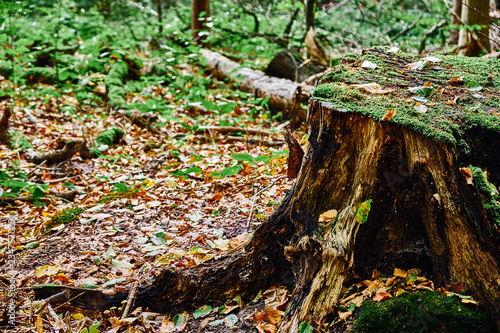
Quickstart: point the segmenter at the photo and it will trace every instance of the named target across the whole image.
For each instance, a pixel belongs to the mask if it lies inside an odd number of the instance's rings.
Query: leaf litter
[[[65,142],[78,139],[90,142],[108,129],[117,128],[124,132],[121,141],[98,147],[98,155],[89,159],[81,153],[54,165],[30,162],[23,157],[24,148],[1,146],[0,168],[3,172],[2,194],[12,194],[12,200],[3,203],[0,219],[0,260],[5,260],[10,222],[15,220],[16,275],[17,287],[52,284],[120,291],[127,289],[137,282],[146,284],[164,267],[182,268],[190,267],[242,247],[251,239],[251,233],[273,210],[292,183],[285,179],[288,150],[283,139],[284,129],[265,106],[262,99],[217,84],[211,80],[207,86],[210,92],[199,104],[185,102],[186,92],[157,85],[148,86],[140,93],[127,93],[127,104],[152,105],[160,100],[168,115],[164,112],[153,129],[140,127],[124,110],[109,112],[105,103],[96,99],[92,105],[79,104],[73,89],[67,89],[59,96],[37,96],[36,90],[51,90],[51,86],[43,84],[18,90],[13,102],[10,130],[18,132],[39,152],[61,148]],[[124,321],[116,309],[103,314],[108,328],[135,325],[135,319],[166,331],[183,331],[191,318],[187,313],[178,322],[142,311]],[[278,302],[263,309],[270,321],[265,325],[277,327],[284,309],[277,310],[286,300],[287,291],[281,290]],[[33,196],[34,191],[29,186],[46,185],[39,200],[22,200],[13,184],[18,178],[25,195]],[[242,320],[252,325],[251,312],[245,319],[228,312],[221,319],[226,327],[232,327]],[[72,189],[78,192],[73,202],[49,193],[49,189],[63,192]],[[181,70],[188,76],[203,77],[198,66],[184,66]],[[235,133],[218,132],[217,128],[228,125],[243,129]],[[65,320],[89,322],[89,317],[65,314]],[[38,121],[33,125],[25,116],[25,108],[30,108]],[[258,128],[263,134],[247,134],[244,128]],[[8,278],[5,264],[0,271],[2,280]],[[25,306],[33,305],[31,296],[25,294]],[[10,107],[7,101],[1,101],[2,110]],[[72,112],[62,112],[62,105],[72,108]],[[67,218],[54,223],[56,215]],[[21,97],[29,93],[36,97],[28,99]],[[98,83],[94,89],[98,94],[102,88]],[[198,128],[210,128],[199,133]],[[251,202],[256,199],[251,213]],[[275,182],[272,187],[258,193]],[[206,320],[207,313],[199,317]]]

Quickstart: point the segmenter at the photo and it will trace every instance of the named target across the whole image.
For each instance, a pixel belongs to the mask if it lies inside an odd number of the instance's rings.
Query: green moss
[[[45,228],[44,233],[46,233],[49,231],[53,228],[61,224],[67,224],[75,220],[84,210],[85,209],[79,208],[67,208],[63,210],[59,212],[58,212],[50,219]]]
[[[500,132],[500,102],[497,78],[500,77],[500,66],[497,61],[449,56],[441,56],[441,62],[433,63],[427,71],[408,69],[407,65],[422,60],[414,56],[399,52],[395,54],[387,54],[377,50],[369,50],[362,56],[351,54],[346,55],[342,63],[324,77],[322,82],[313,93],[313,97],[319,100],[331,102],[338,108],[366,115],[378,121],[392,108],[397,112],[390,121],[413,130],[436,141],[455,146],[459,141],[462,148],[468,146],[463,137],[468,129],[477,126]],[[422,103],[427,105],[427,112],[420,113],[415,108],[418,98],[423,98],[407,88],[420,87],[427,82],[433,90]],[[378,83],[383,89],[392,91],[386,94],[376,94],[351,88],[350,84],[363,84],[366,83]],[[376,69],[368,69],[360,67],[364,59],[379,65]],[[472,91],[467,89],[467,84],[474,86],[481,85],[481,90]]]
[[[396,333],[403,332],[452,332],[457,333],[464,332],[491,332],[494,324],[491,316],[486,314],[471,306],[464,304],[457,297],[448,297],[435,292],[426,291],[415,293],[405,293],[397,297],[380,302],[367,301],[362,306],[354,328],[354,332],[387,333],[392,332]]]
[[[90,151],[96,155],[99,155],[112,145],[118,143],[122,139],[125,132],[117,127],[113,127],[102,132],[97,136],[95,140],[96,144],[94,147],[90,148]]]
[[[469,168],[471,171],[474,183],[477,189],[483,194],[484,198],[484,207],[487,213],[489,218],[500,228],[500,205],[498,201],[500,200],[500,196],[497,191],[495,186],[489,183],[481,169],[477,167],[469,166]]]
[[[125,100],[126,92],[123,87],[124,87],[124,81],[128,73],[128,64],[124,61],[117,61],[111,66],[110,70],[104,80],[107,88],[108,103],[110,107],[115,108],[122,108],[127,105]]]

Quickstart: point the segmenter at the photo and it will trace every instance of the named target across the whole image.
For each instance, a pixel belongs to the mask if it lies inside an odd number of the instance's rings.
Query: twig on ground
[[[256,198],[259,195],[264,191],[270,188],[278,181],[282,179],[288,177],[286,176],[282,176],[276,179],[268,186],[259,191],[253,196],[251,208],[249,212],[247,222],[246,227],[247,231],[249,228],[253,210]]]
[[[138,288],[137,287],[138,285],[136,281],[132,286],[130,290],[126,305],[122,313],[121,320],[125,319],[127,317],[131,307],[136,297]]]

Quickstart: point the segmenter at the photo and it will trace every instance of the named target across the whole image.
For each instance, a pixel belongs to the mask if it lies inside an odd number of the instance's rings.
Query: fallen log
[[[239,83],[239,89],[249,92],[254,93],[256,97],[270,97],[270,107],[282,110],[286,113],[303,121],[306,117],[306,111],[301,104],[307,104],[314,86],[293,82],[289,80],[268,76],[263,72],[244,67],[215,52],[202,48],[201,53],[206,59],[206,64],[207,68],[214,72],[217,78],[221,80],[227,78],[235,82]]]
[[[272,215],[255,231],[252,239],[244,250],[188,269],[164,269],[151,284],[138,291],[136,306],[147,306],[152,310],[174,312],[220,302],[238,295],[245,301],[251,300],[256,293],[278,282],[295,288],[290,305],[280,327],[280,332],[298,332],[301,323],[308,322],[319,331],[326,331],[335,319],[334,309],[345,294],[347,288],[357,281],[370,278],[372,271],[391,272],[396,268],[418,268],[426,272],[436,285],[459,281],[479,302],[483,310],[491,312],[500,328],[500,209],[498,192],[489,182],[500,184],[500,123],[497,103],[500,72],[493,62],[447,57],[440,66],[433,62],[427,72],[416,69],[419,59],[405,55],[397,56],[374,50],[362,56],[349,56],[323,80],[327,83],[315,90],[308,112],[309,144],[295,183]],[[319,224],[320,215],[333,209],[340,213],[329,225]],[[462,75],[482,87],[481,97],[477,93],[477,86],[470,91],[459,79]],[[93,297],[100,298],[99,306],[115,304],[94,292]],[[482,327],[475,331],[495,331],[493,327]],[[379,82],[381,87],[367,86],[366,82]],[[378,66],[364,67],[365,60]],[[426,93],[425,100],[415,92]],[[434,87],[427,83],[432,76]]]

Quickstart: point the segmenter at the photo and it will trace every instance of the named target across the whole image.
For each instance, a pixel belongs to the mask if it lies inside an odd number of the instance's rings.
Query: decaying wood
[[[285,140],[288,146],[289,150],[289,155],[287,159],[287,174],[289,179],[295,179],[299,173],[303,158],[304,152],[300,144],[293,134],[291,130],[290,126],[287,126],[287,132],[285,135]]]
[[[10,109],[9,107],[5,107],[3,111],[2,117],[0,119],[0,142],[4,143],[5,144],[10,145],[10,139],[8,133],[9,125],[9,121],[8,123],[11,113]]]
[[[240,84],[239,89],[253,93],[258,97],[270,97],[270,106],[273,108],[284,110],[291,115],[304,119],[306,118],[306,111],[302,108],[301,104],[306,104],[314,87],[310,85],[295,83],[289,80],[276,78],[268,76],[263,72],[242,67],[237,63],[230,60],[218,53],[203,49],[202,48],[201,53],[207,60],[207,67],[215,73],[219,79],[229,78],[235,82]]]
[[[88,151],[85,141],[81,140],[70,140],[60,149],[44,153],[39,153],[32,149],[27,150],[24,155],[25,159],[32,162],[36,164],[40,164],[44,162],[50,165],[66,161],[70,159],[75,153],[81,152]]]
[[[309,54],[321,64],[324,66],[328,66],[329,65],[328,60],[326,53],[317,39],[312,26],[308,28],[308,29],[305,40],[306,45],[308,54]]]

